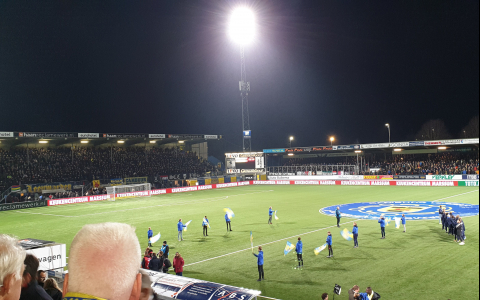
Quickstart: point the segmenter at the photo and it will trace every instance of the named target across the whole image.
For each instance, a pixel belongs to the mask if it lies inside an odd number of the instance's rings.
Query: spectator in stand
[[[64,286],[65,300],[71,300],[81,298],[98,298],[120,300],[139,299],[142,285],[142,277],[139,272],[138,259],[141,253],[140,246],[134,228],[126,224],[114,223],[86,224],[76,235],[71,245],[69,259],[69,273],[65,276]],[[102,253],[109,253],[103,256]]]
[[[39,261],[35,256],[28,254],[25,258],[24,265],[25,263],[25,269],[23,275],[22,289],[21,293],[20,300],[52,300],[52,299],[41,286],[38,285],[37,278],[37,273],[39,265]]]
[[[37,273],[37,277],[38,285],[42,287],[43,289],[44,285],[44,284],[47,278],[46,273],[45,271],[41,270],[40,269]]]
[[[0,300],[19,300],[22,286],[22,275],[25,269],[24,262],[26,255],[25,250],[19,245],[17,240],[14,238],[4,234],[0,234]]]
[[[184,259],[183,259],[181,255],[177,252],[175,255],[175,257],[173,263],[173,267],[175,272],[177,276],[183,276]]]
[[[52,278],[49,278],[48,280],[47,278],[44,284],[44,288],[48,295],[54,300],[62,300],[63,298],[62,291],[58,286],[57,282]]]
[[[192,174],[204,174],[215,170],[214,166],[207,161],[200,160],[195,153],[180,152],[177,148],[161,148],[141,149],[136,147],[107,149],[101,148],[85,148],[81,147],[73,150],[60,148],[46,149],[36,149],[12,148],[7,151],[0,149],[0,190],[5,190],[10,186],[20,184],[62,182],[69,181],[90,180],[102,178],[119,178],[145,176],[175,175],[176,179],[185,179],[182,174],[186,174],[187,178]]]

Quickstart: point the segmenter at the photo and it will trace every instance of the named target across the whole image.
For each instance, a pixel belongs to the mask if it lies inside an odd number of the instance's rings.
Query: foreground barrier
[[[479,180],[461,181],[453,181],[405,180],[265,180],[263,181],[249,181],[225,183],[183,187],[145,191],[117,194],[116,197],[151,196],[156,195],[177,193],[197,191],[225,188],[253,185],[320,185],[363,186],[409,186],[432,187],[460,187],[464,186],[479,187]],[[48,200],[48,206],[52,206],[90,202],[101,201],[110,199],[114,195],[96,195],[92,196]]]

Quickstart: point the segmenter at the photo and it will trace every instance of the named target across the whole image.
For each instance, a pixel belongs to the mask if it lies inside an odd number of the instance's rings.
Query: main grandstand
[[[188,185],[187,180],[207,176],[213,176],[220,172],[222,167],[214,157],[208,155],[208,145],[222,140],[221,135],[188,134],[136,134],[86,133],[40,133],[18,132],[2,132],[0,143],[0,184],[1,200],[8,203],[38,200],[42,193],[55,198],[78,196],[95,193],[105,193],[104,187],[126,183],[150,182],[153,188],[161,188]]]

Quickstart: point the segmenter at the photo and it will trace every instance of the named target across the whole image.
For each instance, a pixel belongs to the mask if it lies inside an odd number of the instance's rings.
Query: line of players
[[[459,215],[454,216],[452,212],[448,213],[444,207],[440,205],[439,210],[439,222],[442,226],[442,230],[445,230],[446,233],[450,235],[454,235],[454,240],[461,245],[465,245],[465,227],[464,223],[462,219]]]

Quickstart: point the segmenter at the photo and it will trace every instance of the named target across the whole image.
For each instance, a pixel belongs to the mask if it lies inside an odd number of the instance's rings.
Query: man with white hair
[[[64,285],[65,300],[84,299],[91,300],[95,299],[102,300],[106,299],[121,300],[138,300],[140,296],[142,283],[142,277],[140,273],[138,260],[141,255],[140,245],[134,228],[126,224],[114,223],[86,224],[76,235],[71,245],[69,259],[69,272],[65,278]]]
[[[22,283],[22,276],[24,272],[24,262],[26,254],[25,250],[19,245],[17,240],[14,238],[4,234],[0,234],[0,300],[17,300],[20,298]]]

